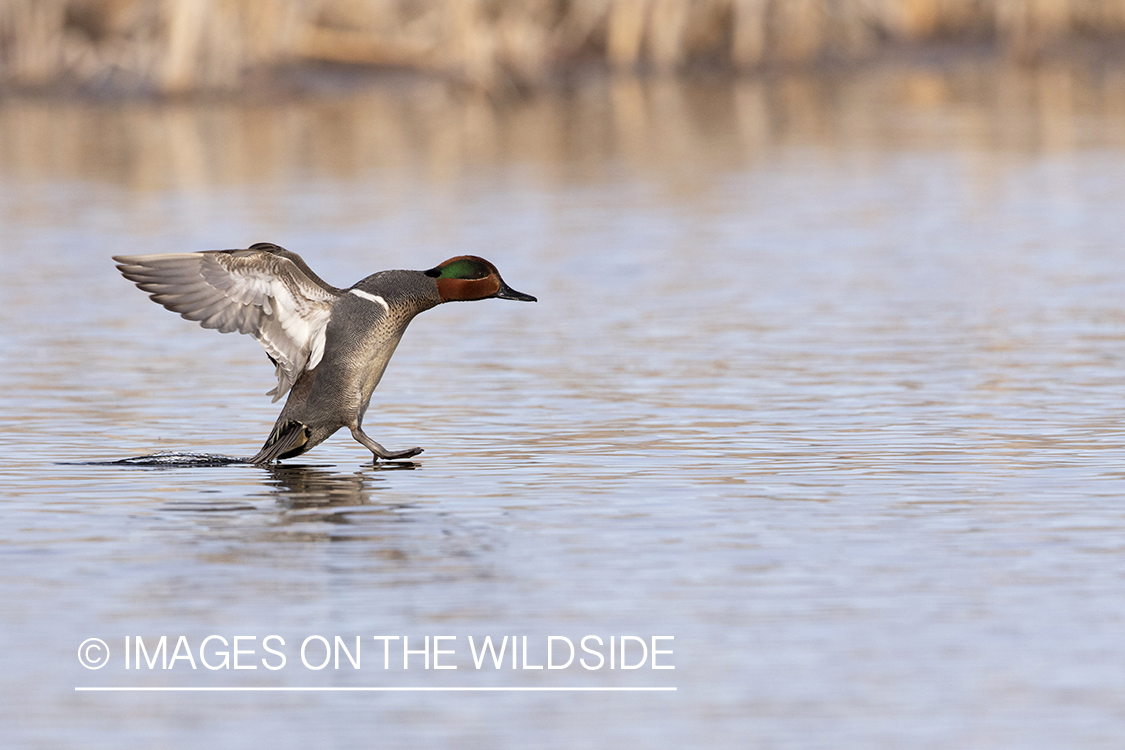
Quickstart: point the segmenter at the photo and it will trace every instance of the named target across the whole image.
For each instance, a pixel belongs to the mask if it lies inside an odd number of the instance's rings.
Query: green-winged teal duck
[[[298,255],[270,243],[257,243],[248,249],[160,255],[114,256],[118,269],[156,302],[187,319],[224,333],[236,331],[254,336],[276,367],[278,384],[269,394],[277,401],[288,392],[288,398],[267,441],[252,462],[267,463],[303,454],[344,427],[378,459],[403,459],[419,454],[422,448],[390,452],[363,432],[361,424],[371,396],[409,322],[418,314],[441,303],[494,298],[535,302],[535,297],[512,290],[489,261],[473,256],[457,256],[427,271],[393,270],[378,272],[343,290],[321,280]]]

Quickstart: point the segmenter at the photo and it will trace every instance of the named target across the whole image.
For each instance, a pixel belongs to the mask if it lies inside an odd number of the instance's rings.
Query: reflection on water
[[[1097,123],[1125,116],[1125,70],[1094,71],[1057,64],[1033,68],[984,68],[970,64],[950,69],[875,69],[862,75],[687,83],[674,79],[611,78],[566,92],[546,93],[500,108],[483,99],[462,97],[439,84],[392,87],[340,99],[301,99],[243,106],[233,103],[166,105],[142,103],[80,105],[64,100],[0,100],[0,167],[8,180],[99,179],[144,190],[310,179],[357,179],[374,171],[408,173],[441,182],[462,177],[497,163],[534,165],[587,179],[623,164],[660,179],[703,177],[698,167],[743,169],[782,147],[1014,150],[1065,151],[1092,145],[1121,147],[1125,142],[1121,128],[1099,128]]]
[[[371,484],[365,474],[339,474],[331,471],[302,466],[274,465],[267,468],[271,478],[271,492],[276,495],[278,506],[287,510],[307,510],[328,509],[369,504]]]
[[[371,505],[370,495],[379,489],[367,472],[343,474],[329,470],[306,466],[278,464],[264,467],[270,476],[270,493],[275,496],[278,508],[288,512],[322,512],[339,514],[340,510],[356,506]],[[418,464],[410,462],[381,463],[371,467],[370,471],[409,470],[417,468]]]
[[[342,745],[445,746],[1113,747],[1122,734],[1123,651],[1121,371],[1125,368],[1125,256],[1120,252],[1125,181],[1125,77],[1114,71],[988,69],[971,66],[725,84],[610,79],[498,109],[425,87],[243,107],[0,100],[0,354],[1,624],[9,648],[0,682],[0,722],[20,745],[129,744],[200,744]],[[331,284],[346,285],[383,267],[427,268],[458,253],[484,255],[541,302],[529,311],[498,303],[440,306],[412,322],[364,421],[379,442],[427,448],[415,461],[379,466],[345,434],[320,445],[307,464],[150,467],[81,464],[163,452],[247,456],[262,443],[278,411],[265,395],[274,372],[252,339],[218,335],[159,310],[116,274],[109,255],[240,246],[271,239],[300,252]],[[73,653],[83,639],[183,634],[197,640],[211,634],[358,635],[674,635],[675,671],[247,671],[82,669]],[[74,685],[251,685],[676,685],[673,694],[366,694],[71,695]]]
[[[249,495],[255,502],[249,504],[236,501],[217,501],[211,498],[173,500],[163,504],[162,510],[173,512],[263,512],[274,516],[275,529],[300,527],[302,540],[309,540],[308,526],[317,524],[350,525],[355,512],[363,512],[366,524],[376,514],[393,519],[397,512],[411,507],[411,503],[396,502],[380,503],[372,495],[382,489],[376,474],[383,471],[408,470],[418,467],[411,461],[377,465],[355,473],[344,473],[327,468],[300,465],[280,464],[256,467],[264,476],[261,481],[262,491]],[[346,532],[334,532],[322,538],[342,541],[350,538]],[[274,535],[275,542],[284,538]],[[371,539],[368,534],[357,538]],[[272,505],[261,501],[272,500]]]

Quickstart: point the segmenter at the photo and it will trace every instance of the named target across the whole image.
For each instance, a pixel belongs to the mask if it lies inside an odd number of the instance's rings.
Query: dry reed
[[[1018,59],[1032,59],[1057,42],[1079,38],[1115,39],[1125,36],[1125,0],[0,0],[0,83],[12,88],[69,84],[167,93],[237,89],[252,75],[315,61],[431,71],[494,92],[511,86],[534,86],[554,74],[591,61],[622,71],[673,72],[701,64],[740,72],[770,65],[802,66],[822,60],[863,60],[885,47],[946,40],[988,41]]]

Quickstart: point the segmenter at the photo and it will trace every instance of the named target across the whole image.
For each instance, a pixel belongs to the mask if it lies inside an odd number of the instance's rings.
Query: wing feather
[[[187,319],[224,333],[239,332],[253,336],[277,365],[278,386],[268,393],[277,401],[290,389],[302,372],[314,369],[323,357],[325,331],[331,316],[332,305],[343,292],[325,283],[311,271],[297,255],[274,245],[261,243],[246,250],[210,251],[195,253],[114,257],[122,274],[150,296],[152,300]]]

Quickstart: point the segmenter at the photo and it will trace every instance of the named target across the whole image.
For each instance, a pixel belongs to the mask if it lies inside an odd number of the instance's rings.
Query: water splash
[[[175,451],[164,451],[151,454],[114,460],[100,461],[57,462],[61,465],[109,466],[125,466],[179,468],[236,465],[255,466],[279,472],[332,468],[333,464],[310,465],[304,464],[256,463],[250,459],[219,454],[211,454]],[[382,471],[393,470],[410,470],[419,468],[422,464],[405,460],[378,461],[366,468]]]
[[[250,459],[223,455],[173,451],[165,451],[152,454],[107,461],[76,462],[80,465],[108,465],[175,468],[186,467],[236,465],[255,465]]]

